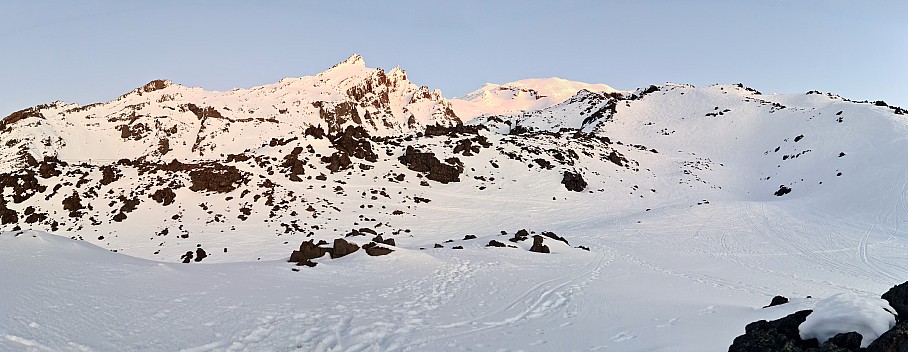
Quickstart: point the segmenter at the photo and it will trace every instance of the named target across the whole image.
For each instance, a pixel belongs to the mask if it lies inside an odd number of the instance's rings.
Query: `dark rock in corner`
[[[881,298],[889,302],[890,306],[896,310],[897,316],[896,318],[899,322],[908,320],[908,282],[907,282],[894,286],[881,296]]]
[[[802,340],[799,334],[799,325],[805,321],[807,316],[813,312],[809,310],[802,310],[777,320],[771,321],[762,320],[748,324],[745,328],[745,334],[735,338],[733,343],[729,348],[729,352],[777,351],[804,351],[809,348],[815,348],[819,347],[816,339]]]
[[[543,237],[538,235],[534,235],[533,238],[533,246],[528,250],[532,252],[545,253],[550,253],[549,247],[543,244],[544,239]]]
[[[579,173],[575,173],[568,171],[564,171],[563,178],[561,182],[569,191],[582,192],[587,187],[587,183]]]
[[[783,296],[778,296],[773,297],[769,305],[762,307],[765,308],[771,307],[775,306],[785,304],[789,302],[789,299]]]
[[[900,321],[891,329],[880,336],[875,340],[866,348],[866,352],[904,352],[908,351],[908,322],[904,321]]]

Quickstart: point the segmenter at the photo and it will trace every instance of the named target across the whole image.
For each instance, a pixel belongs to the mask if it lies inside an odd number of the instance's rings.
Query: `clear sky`
[[[363,55],[368,67],[404,67],[413,83],[441,89],[446,97],[462,96],[487,82],[503,83],[526,78],[557,77],[630,89],[666,81],[699,85],[740,82],[764,92],[790,93],[817,90],[859,100],[882,100],[908,109],[908,1],[856,1],[852,0],[752,1],[366,1],[57,1],[3,0],[0,4],[0,117],[22,108],[58,100],[85,104],[112,99],[153,79],[169,79],[181,84],[219,91],[273,83],[282,78],[317,74],[354,53]]]

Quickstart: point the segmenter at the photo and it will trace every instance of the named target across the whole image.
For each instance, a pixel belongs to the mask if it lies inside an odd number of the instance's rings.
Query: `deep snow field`
[[[111,252],[82,242],[38,232],[0,235],[0,259],[8,270],[1,271],[0,346],[2,350],[58,351],[63,350],[308,351],[467,350],[480,351],[605,350],[724,351],[747,323],[760,319],[775,319],[815,304],[816,299],[844,292],[875,297],[905,277],[904,240],[906,190],[901,186],[887,202],[893,206],[891,214],[854,214],[870,220],[836,218],[791,210],[798,205],[781,202],[712,202],[708,205],[673,207],[607,219],[590,219],[570,225],[565,221],[552,227],[571,228],[570,242],[591,246],[590,253],[550,243],[555,255],[482,246],[489,235],[463,243],[465,249],[401,249],[392,255],[373,258],[357,252],[345,260],[323,261],[315,268],[294,272],[283,257],[254,262],[189,265],[149,261]],[[790,304],[762,309],[776,293],[793,298]]]

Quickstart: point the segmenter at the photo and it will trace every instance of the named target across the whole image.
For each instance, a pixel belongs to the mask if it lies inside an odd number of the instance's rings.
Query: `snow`
[[[861,347],[866,347],[877,338],[895,325],[894,309],[885,300],[875,297],[869,297],[846,293],[840,293],[818,301],[814,310],[799,327],[801,339],[817,338],[820,344],[839,333],[852,332],[857,332],[863,336]]]
[[[758,95],[733,85],[701,87],[668,84],[638,100],[618,101],[613,115],[583,126],[584,112],[606,107],[605,88],[573,85],[562,94],[543,80],[523,86],[527,91],[486,87],[490,102],[500,102],[504,120],[552,132],[524,138],[496,133],[509,131],[503,122],[480,134],[495,145],[463,160],[462,182],[419,186],[419,176],[396,161],[408,144],[444,157],[454,156],[445,136],[378,148],[373,170],[332,173],[315,160],[307,166],[306,176],[326,174],[326,181],[291,182],[278,172],[271,177],[252,161],[230,164],[254,175],[248,188],[224,194],[203,194],[181,187],[172,206],[149,201],[142,187],[157,190],[159,174],[141,174],[134,168],[122,167],[123,178],[98,188],[86,218],[68,218],[60,206],[63,197],[94,185],[101,176],[93,169],[82,186],[78,174],[36,180],[50,190],[21,203],[5,204],[23,214],[27,206],[58,212],[61,227],[51,235],[42,229],[0,235],[0,350],[301,351],[349,351],[502,350],[725,351],[750,321],[777,319],[799,310],[817,308],[818,318],[859,311],[868,320],[847,320],[876,332],[882,320],[876,296],[908,276],[908,215],[908,120],[888,109],[820,95],[790,94]],[[81,112],[60,103],[0,136],[10,152],[4,156],[8,169],[20,145],[76,163],[148,155],[151,160],[219,158],[221,154],[243,152],[278,161],[296,147],[312,146],[315,155],[331,155],[330,141],[304,136],[298,130],[320,122],[312,101],[342,102],[346,90],[381,76],[355,57],[323,74],[227,92],[210,92],[176,85],[140,95],[136,92]],[[307,228],[319,226],[312,239],[332,240],[354,227],[412,230],[396,236],[395,253],[371,258],[361,251],[340,259],[317,258],[318,266],[294,272],[286,259],[307,233],[283,233],[280,223],[297,220]],[[405,108],[421,125],[437,121],[437,108],[459,104],[407,81],[403,69],[388,71],[391,127],[378,126],[375,135],[407,134],[423,128],[406,129]],[[124,140],[116,128],[130,119],[128,106],[140,105],[138,122],[176,128],[168,155],[154,155],[159,135],[141,140]],[[572,245],[546,239],[552,254],[528,253],[528,243],[517,243],[518,248],[484,247],[492,239],[503,242],[517,230],[552,231],[567,238]],[[608,146],[640,164],[618,168],[587,141],[553,133],[562,128],[574,128],[612,139]],[[292,192],[299,197],[271,219],[272,206],[251,200],[261,177],[275,181],[279,201]],[[501,152],[554,161],[550,151],[559,148],[577,151],[575,163],[544,171],[532,162],[507,159]],[[208,121],[203,134],[200,119],[178,106],[187,103],[214,107],[230,119],[263,118],[247,122]],[[586,192],[567,192],[560,183],[562,171],[581,172],[589,184]],[[144,200],[123,222],[105,221],[121,207],[120,195]],[[203,263],[178,264],[180,255],[201,245],[210,255]],[[761,310],[775,294],[792,298],[790,303]],[[498,114],[494,105],[473,105],[479,115]],[[284,146],[268,147],[271,138],[300,138]],[[384,176],[392,172],[407,175],[404,182],[390,184]],[[359,194],[382,188],[389,194],[373,200]],[[237,220],[241,203],[253,209],[247,221]],[[772,194],[781,183],[794,190],[781,198]],[[540,149],[532,154],[516,146],[518,142]],[[191,148],[200,135],[204,153]],[[68,185],[52,195],[53,181]],[[433,200],[414,205],[414,196]],[[842,292],[862,298],[836,298]],[[369,239],[350,237],[361,246]],[[832,297],[821,302],[803,297]],[[88,217],[105,220],[93,226]],[[155,236],[168,228],[171,236]],[[332,190],[342,184],[344,195]],[[176,237],[184,229],[190,238]]]

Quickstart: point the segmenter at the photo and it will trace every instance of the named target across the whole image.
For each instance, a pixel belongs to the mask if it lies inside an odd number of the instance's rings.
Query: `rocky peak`
[[[346,66],[358,66],[365,67],[365,63],[361,55],[357,54],[354,54],[349,57],[343,61],[331,67],[334,68]]]
[[[169,80],[153,80],[143,86],[139,89],[144,92],[150,92],[166,88],[173,83]]]

